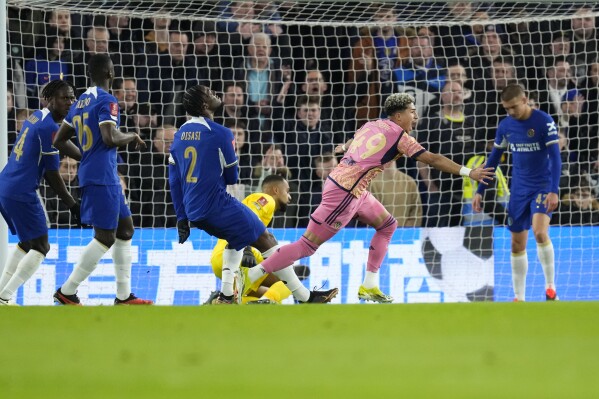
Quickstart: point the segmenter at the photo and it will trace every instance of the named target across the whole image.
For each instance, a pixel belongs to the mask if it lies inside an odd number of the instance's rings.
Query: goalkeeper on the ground
[[[279,175],[270,175],[265,178],[262,184],[262,191],[248,195],[242,202],[256,214],[265,226],[269,225],[276,211],[285,212],[291,199],[288,181]],[[250,286],[246,286],[243,293],[236,293],[242,296],[243,303],[257,302],[255,303],[280,303],[292,294],[285,284],[272,274],[266,274]],[[223,253],[228,241],[219,239],[211,254],[211,264],[215,275],[220,279],[222,275],[223,259]],[[252,267],[263,261],[263,255],[255,248],[248,246],[244,251],[241,265],[245,267]]]

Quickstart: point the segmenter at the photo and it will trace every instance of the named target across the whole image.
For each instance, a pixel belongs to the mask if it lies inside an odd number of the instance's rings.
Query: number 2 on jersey
[[[195,148],[191,146],[190,146],[185,149],[184,153],[184,157],[185,159],[189,159],[190,157],[190,162],[188,171],[186,177],[186,182],[189,183],[196,183],[197,181],[197,177],[193,176],[195,169],[197,161],[197,152]]]
[[[80,115],[73,116],[73,123],[75,126],[80,146],[83,151],[88,151],[92,147],[93,143],[93,135],[91,130],[87,122],[89,117],[89,113],[85,112],[87,113],[83,113],[83,120]]]

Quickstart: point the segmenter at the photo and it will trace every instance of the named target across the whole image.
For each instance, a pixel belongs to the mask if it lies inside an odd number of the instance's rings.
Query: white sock
[[[81,253],[79,260],[70,276],[60,289],[63,294],[67,295],[71,295],[75,294],[79,286],[95,269],[100,260],[109,249],[95,239],[92,240]]]
[[[274,253],[275,253],[277,249],[281,247],[281,245],[275,245],[275,246],[262,253],[263,260],[264,259],[266,259]]]
[[[222,279],[221,290],[222,294],[226,296],[230,296],[234,294],[234,282],[235,274],[239,272],[240,265],[243,255],[243,250],[238,251],[234,249],[230,249],[226,248],[223,253],[223,262]],[[243,295],[240,292],[239,295]]]
[[[255,267],[248,269],[248,278],[250,279],[251,283],[253,283],[261,277],[268,273],[263,269],[264,268],[260,265],[255,266]]]
[[[520,301],[525,301],[526,279],[527,272],[528,268],[528,260],[526,251],[518,254],[512,254],[511,256],[512,276],[514,293],[516,298]]]
[[[378,272],[374,272],[366,271],[365,277],[362,285],[367,289],[378,287],[379,283],[379,276]]]
[[[555,289],[555,283],[554,278],[555,274],[554,257],[554,249],[553,245],[551,241],[548,242],[550,243],[541,245],[537,244],[537,252],[539,260],[542,266],[546,282],[545,289]]]
[[[272,273],[276,276],[285,284],[292,293],[295,299],[299,301],[304,302],[308,301],[310,295],[310,291],[305,287],[303,285],[295,273],[292,266],[289,266],[281,270]]]
[[[32,249],[25,255],[19,263],[16,271],[12,277],[0,293],[0,298],[6,300],[10,300],[21,285],[25,283],[38,269],[45,258],[45,255],[37,251]]]
[[[6,263],[0,279],[0,290],[2,290],[10,280],[17,269],[17,266],[22,259],[23,259],[26,254],[26,252],[21,248],[17,245],[11,254]]]
[[[126,240],[116,239],[114,244],[112,247],[112,256],[115,269],[116,287],[116,297],[121,300],[125,300],[128,299],[131,293],[131,265],[132,261],[131,250],[131,240]]]

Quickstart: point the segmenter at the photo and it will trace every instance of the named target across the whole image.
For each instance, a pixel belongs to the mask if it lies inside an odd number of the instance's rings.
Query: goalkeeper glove
[[[244,250],[241,262],[241,266],[249,268],[255,267],[257,265],[257,261],[252,250],[251,246],[247,246]]]
[[[189,221],[185,219],[186,220],[181,220],[177,221],[177,228],[179,239],[179,243],[182,244],[189,238],[190,234],[190,230]]]

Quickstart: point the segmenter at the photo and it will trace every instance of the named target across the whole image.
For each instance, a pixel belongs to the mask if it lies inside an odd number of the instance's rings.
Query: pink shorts
[[[307,229],[322,238],[331,234],[322,234],[323,230],[334,234],[345,226],[354,218],[356,218],[365,223],[370,225],[383,213],[387,212],[383,205],[368,191],[364,191],[359,198],[342,189],[329,179],[326,181],[323,189],[322,200],[320,204],[311,216],[311,222]]]

